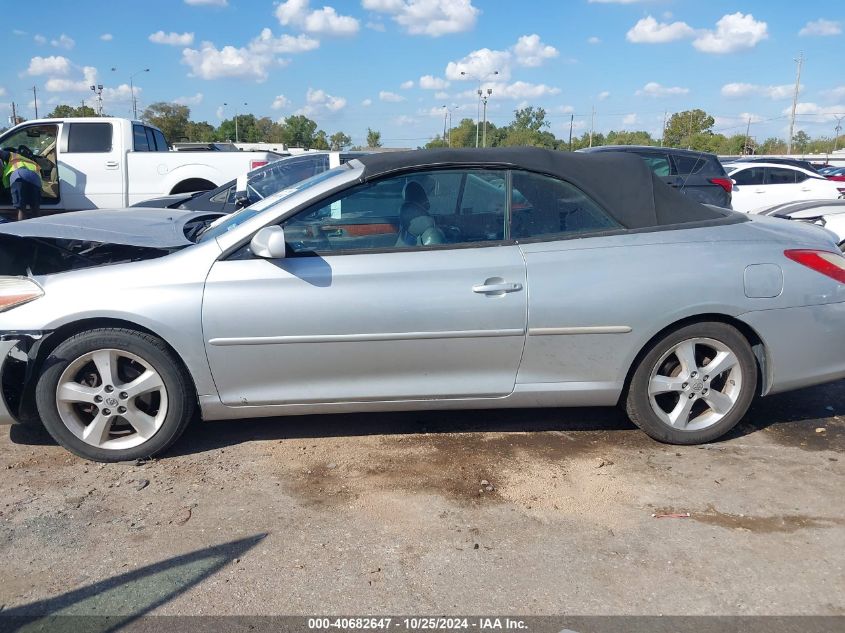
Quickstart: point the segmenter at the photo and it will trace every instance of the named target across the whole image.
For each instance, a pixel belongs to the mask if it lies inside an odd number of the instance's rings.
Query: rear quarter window
[[[111,152],[112,148],[113,127],[111,123],[72,123],[69,125],[67,153],[106,153]]]
[[[697,174],[703,171],[709,164],[713,160],[709,157],[705,156],[673,155],[672,157],[675,167],[675,174],[683,176],[693,174]]]

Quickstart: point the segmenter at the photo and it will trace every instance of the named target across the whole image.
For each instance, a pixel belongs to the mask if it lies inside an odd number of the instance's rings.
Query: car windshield
[[[223,216],[212,223],[204,230],[197,235],[197,242],[205,242],[229,231],[251,219],[263,211],[294,194],[315,186],[350,168],[348,164],[337,167],[296,183],[292,186],[260,201],[253,205],[239,210],[232,214]]]

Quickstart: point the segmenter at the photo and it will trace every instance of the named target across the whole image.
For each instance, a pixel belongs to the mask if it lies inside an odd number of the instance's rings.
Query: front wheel
[[[190,420],[194,409],[192,390],[183,370],[165,343],[156,337],[129,329],[103,328],[80,333],[59,344],[46,360],[36,388],[36,404],[44,426],[56,441],[72,452],[84,458],[102,462],[124,461],[151,456],[165,449],[178,439]]]
[[[628,390],[626,409],[631,420],[651,437],[659,441],[676,444],[697,444],[714,440],[732,429],[745,414],[753,399],[757,386],[757,367],[751,347],[743,335],[733,327],[723,323],[697,323],[675,330],[656,343],[637,366]]]

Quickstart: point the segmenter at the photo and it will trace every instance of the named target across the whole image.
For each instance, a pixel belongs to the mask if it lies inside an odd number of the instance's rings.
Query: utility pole
[[[11,102],[12,118],[12,125],[13,127],[18,124],[17,123],[16,106],[14,101]]]
[[[572,147],[573,149],[572,142],[573,127],[574,121],[574,114],[571,114],[570,124],[569,131],[569,151],[572,152]]]
[[[749,115],[747,126],[743,150],[743,155],[749,154],[749,142],[750,132],[751,118]]]
[[[842,124],[841,126],[842,121],[845,116],[841,116],[836,118],[837,124],[834,130],[835,132],[834,147],[833,151],[836,152],[838,149],[838,142],[840,134],[842,129]]]
[[[443,106],[444,112],[444,118],[443,135],[442,137],[445,143],[447,130],[447,125],[448,109],[446,105]]]
[[[792,155],[794,129],[797,105],[800,89],[800,80],[802,68],[804,60],[803,56],[803,52],[801,52],[798,59],[793,60],[797,62],[797,73],[795,86],[792,106],[788,141],[787,144],[787,154]]]
[[[32,88],[34,100],[34,107],[35,117],[37,120],[38,116],[38,112],[37,95],[37,90],[36,86],[33,86]]]
[[[661,143],[661,147],[663,147],[665,143],[665,137],[666,127],[668,112],[667,110],[664,110],[663,124],[662,129]]]
[[[688,131],[688,149],[691,149],[692,139],[693,114],[693,110],[690,110],[689,122]]]
[[[482,147],[486,147],[487,129],[487,118],[486,113],[488,100],[492,94],[492,89],[488,87],[487,94],[483,96],[483,134]]]
[[[592,108],[591,119],[591,123],[589,139],[589,147],[591,148],[593,144],[594,125],[595,117],[595,107],[593,104]]]

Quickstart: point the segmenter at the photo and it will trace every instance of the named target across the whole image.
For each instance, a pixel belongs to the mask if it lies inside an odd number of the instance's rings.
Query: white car
[[[756,214],[805,222],[815,224],[823,227],[834,234],[841,250],[845,251],[845,200],[808,200],[781,204],[755,211]]]
[[[821,199],[835,200],[845,194],[845,183],[830,181],[817,173],[798,167],[784,164],[756,162],[750,163],[737,162],[726,165],[729,177],[734,181],[732,204],[734,211],[749,212],[779,204],[802,200]]]

